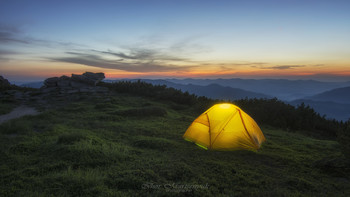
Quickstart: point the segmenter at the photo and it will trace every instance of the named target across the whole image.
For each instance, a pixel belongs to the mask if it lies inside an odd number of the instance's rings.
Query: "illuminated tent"
[[[266,140],[261,130],[255,121],[247,114],[238,107],[232,104],[225,103],[223,104],[216,104],[210,108],[193,121],[183,136],[185,140],[195,142],[199,146],[206,149],[221,150],[234,150],[243,149],[254,150],[259,149],[261,144]]]

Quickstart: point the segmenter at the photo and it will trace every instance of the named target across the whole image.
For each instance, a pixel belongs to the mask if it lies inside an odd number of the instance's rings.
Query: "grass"
[[[11,112],[17,105],[18,107],[18,103],[14,101],[14,99],[8,96],[6,96],[1,99],[0,100],[0,115],[6,114]]]
[[[183,134],[191,122],[198,114],[194,114],[192,108],[167,102],[157,102],[150,99],[126,95],[118,95],[105,98],[89,98],[67,104],[60,108],[49,110],[37,116],[29,116],[7,122],[0,125],[0,196],[350,196],[349,170],[341,164],[342,156],[336,141],[314,139],[297,133],[292,133],[268,127],[261,127],[267,140],[257,152],[245,151],[223,152],[207,151],[182,139]],[[143,116],[136,115],[144,112]]]

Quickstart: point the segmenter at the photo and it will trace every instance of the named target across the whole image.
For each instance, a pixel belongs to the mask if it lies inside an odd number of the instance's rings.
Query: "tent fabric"
[[[259,149],[261,145],[265,140],[265,138],[261,130],[255,121],[251,117],[238,107],[229,103],[222,104],[217,104],[213,106],[196,118],[186,131],[183,137],[185,140],[194,142],[202,148],[216,150],[236,150],[243,149],[254,150]]]

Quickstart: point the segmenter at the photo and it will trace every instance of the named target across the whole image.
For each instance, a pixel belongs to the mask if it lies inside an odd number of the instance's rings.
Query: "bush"
[[[345,125],[344,129],[340,130],[340,132],[338,134],[338,142],[339,142],[341,146],[342,152],[347,159],[350,160],[350,120],[346,122]]]
[[[125,81],[121,81],[114,83],[108,83],[100,82],[98,85],[102,86],[107,87],[111,90],[113,90],[122,93],[130,93],[130,94],[143,96],[150,97],[160,100],[166,100],[174,102],[174,103],[190,105],[194,105],[197,101],[197,96],[193,94],[189,94],[188,92],[183,92],[174,88],[169,88],[164,85],[153,85],[139,80],[136,82]]]
[[[60,136],[59,137],[57,141],[57,144],[74,144],[74,143],[84,139],[86,139],[86,138],[83,134],[79,133],[75,133],[77,132],[73,133],[67,133]]]
[[[11,120],[2,124],[0,124],[0,129],[1,133],[6,134],[23,134],[31,131],[32,129],[32,125],[30,121],[26,121],[22,120],[23,121],[17,120]]]
[[[163,138],[152,137],[141,136],[134,138],[134,142],[133,145],[140,148],[146,148],[163,150],[166,149],[172,148],[176,145],[171,141]]]
[[[164,109],[160,107],[155,107],[155,106],[153,107],[148,107],[136,108],[125,110],[124,110],[117,112],[119,115],[128,116],[148,117],[150,116],[157,117],[163,117],[167,115],[167,111]]]
[[[337,135],[338,130],[343,127],[342,123],[338,122],[335,120],[328,120],[324,117],[322,117],[311,108],[303,103],[297,107],[287,104],[281,101],[276,98],[272,99],[243,99],[235,101],[235,104],[242,108],[246,112],[259,124],[263,124],[268,125],[275,127],[294,131],[298,130],[303,132],[308,135],[319,138],[335,139]]]
[[[236,100],[234,103],[250,115],[259,124],[263,124],[291,131],[303,131],[304,134],[319,138],[336,139],[338,130],[343,127],[343,123],[335,120],[329,120],[317,113],[310,107],[303,104],[296,107],[274,98],[275,99],[246,99]],[[180,110],[185,109],[190,106],[193,113],[201,113],[216,103],[224,101],[210,99],[203,96],[199,97],[193,94],[172,88],[169,88],[164,85],[153,85],[139,80],[138,82],[122,81],[114,83],[105,83],[101,82],[99,85],[107,87],[112,90],[122,93],[127,93],[135,95],[150,97],[159,100],[171,101],[177,105],[170,106],[176,110]],[[143,109],[134,109],[122,111],[120,113],[121,115],[130,116],[163,116],[167,113],[162,110],[142,108]]]
[[[110,103],[99,103],[95,105],[95,109],[99,110],[104,111],[107,109],[107,110],[109,109],[113,109],[117,108],[117,106]]]

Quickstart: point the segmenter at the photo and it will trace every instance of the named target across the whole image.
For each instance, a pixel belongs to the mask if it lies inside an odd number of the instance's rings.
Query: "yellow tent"
[[[193,122],[184,134],[184,139],[195,143],[201,147],[206,149],[221,150],[234,150],[243,149],[254,150],[259,149],[261,144],[265,141],[265,137],[256,122],[247,114],[238,107],[232,104],[226,103],[222,104],[217,104],[211,107],[197,118]]]

